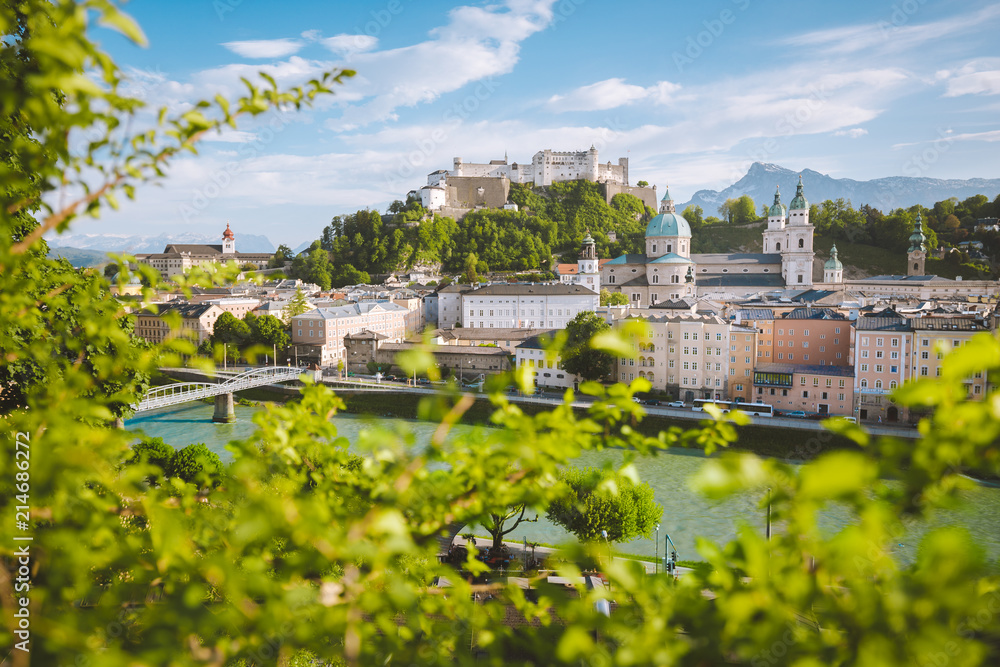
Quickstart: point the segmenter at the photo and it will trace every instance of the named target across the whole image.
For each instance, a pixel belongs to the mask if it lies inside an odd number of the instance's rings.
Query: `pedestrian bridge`
[[[242,390],[298,379],[303,372],[303,369],[294,367],[264,367],[249,370],[219,382],[185,382],[151,388],[139,403],[133,406],[136,413],[167,407],[211,397],[229,394]]]

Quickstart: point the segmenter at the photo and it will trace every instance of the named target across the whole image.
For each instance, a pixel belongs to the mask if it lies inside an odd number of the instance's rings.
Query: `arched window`
[[[883,385],[882,380],[878,378],[875,382],[875,388],[877,389],[881,389]]]
[[[898,386],[896,381],[895,380],[891,380],[890,383],[889,387],[890,389],[894,389]]]
[[[652,353],[653,352],[655,352],[655,345],[651,343],[647,346],[647,350]]]
[[[781,246],[780,242],[777,242],[776,245],[776,252],[780,252],[781,248]]]
[[[860,383],[861,388],[867,388],[868,384],[868,383],[867,379],[861,379],[861,385]]]
[[[675,284],[679,283],[679,276],[675,275],[672,275],[671,278],[671,283]]]
[[[658,274],[654,274],[652,278],[653,285],[654,284],[658,284],[659,282],[659,278]]]
[[[914,263],[913,268],[915,271],[918,270],[918,263]]]
[[[800,248],[804,248],[804,239],[800,238],[798,241],[798,247]]]
[[[609,284],[614,284],[615,282],[615,277],[613,274],[609,276]]]

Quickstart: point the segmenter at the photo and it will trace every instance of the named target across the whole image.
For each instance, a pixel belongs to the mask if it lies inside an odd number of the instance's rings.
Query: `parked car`
[[[668,403],[667,404],[668,407],[675,408],[684,408],[686,404],[682,401],[677,400],[679,401],[672,401]]]
[[[807,414],[803,411],[792,411],[784,414],[788,417],[799,418],[805,418]]]
[[[656,399],[649,399],[645,401],[645,404],[651,406],[657,406],[662,405],[660,401]]]
[[[431,381],[427,378],[418,378],[416,382],[417,382],[418,385],[429,385]]]
[[[632,401],[636,403],[640,404],[643,402],[637,397],[632,397]]]

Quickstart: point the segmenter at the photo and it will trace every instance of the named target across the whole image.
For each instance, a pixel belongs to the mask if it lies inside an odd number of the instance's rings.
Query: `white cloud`
[[[613,78],[580,87],[565,95],[554,95],[548,101],[548,108],[557,111],[591,111],[612,109],[646,99],[652,99],[660,104],[667,104],[671,99],[670,95],[680,89],[679,85],[664,80],[648,88],[637,85],[627,84],[623,78]]]
[[[868,134],[868,130],[861,128],[852,128],[845,130],[839,130],[833,133],[836,136],[846,136],[852,138],[858,138],[864,136]]]
[[[812,31],[784,39],[782,43],[812,49],[828,54],[841,55],[862,52],[901,52],[918,48],[926,44],[939,43],[947,38],[982,28],[984,23],[1000,18],[1000,5],[987,6],[981,10],[928,23],[916,24],[914,15],[907,15],[893,5],[894,12],[888,12],[884,19],[873,24],[869,23],[858,25]]]
[[[991,95],[1000,94],[1000,59],[995,58],[975,61],[969,63],[955,71],[942,71],[937,74],[938,78],[945,81],[946,88],[945,97],[956,97],[964,95],[975,95],[980,94]]]
[[[373,50],[378,45],[378,40],[376,37],[362,34],[340,34],[332,37],[326,38],[319,40],[321,44],[331,52],[340,56],[350,56],[355,54]]]
[[[258,59],[271,58],[281,58],[295,54],[304,47],[304,43],[298,40],[283,38],[282,39],[264,40],[236,41],[223,43],[222,46],[242,57]]]

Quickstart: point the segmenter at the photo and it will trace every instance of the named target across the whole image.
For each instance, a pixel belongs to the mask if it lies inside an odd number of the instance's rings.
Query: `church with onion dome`
[[[859,295],[924,299],[945,298],[996,298],[1000,290],[1000,282],[987,280],[973,281],[954,280],[925,274],[927,246],[919,213],[910,239],[906,275],[881,275],[845,281],[845,270],[834,245],[826,262],[817,259],[814,249],[814,227],[810,222],[810,207],[800,175],[795,195],[786,208],[777,189],[768,212],[761,253],[725,253],[691,254],[691,226],[676,210],[668,188],[661,202],[659,213],[648,223],[645,233],[645,253],[621,255],[600,265],[600,285],[610,290],[625,293],[633,307],[653,307],[666,302],[703,297],[722,300],[742,298],[759,293],[850,292]]]
[[[712,294],[740,296],[767,290],[790,288],[808,289],[813,286],[813,265],[815,258],[813,247],[813,227],[809,222],[809,205],[804,195],[801,177],[795,197],[787,209],[781,202],[779,192],[769,210],[763,253],[723,253],[691,254],[691,229],[684,217],[678,213],[667,189],[658,214],[648,223],[645,234],[645,254],[625,254],[607,262],[601,267],[601,282],[607,288],[628,294],[633,305],[652,306],[662,302]]]

